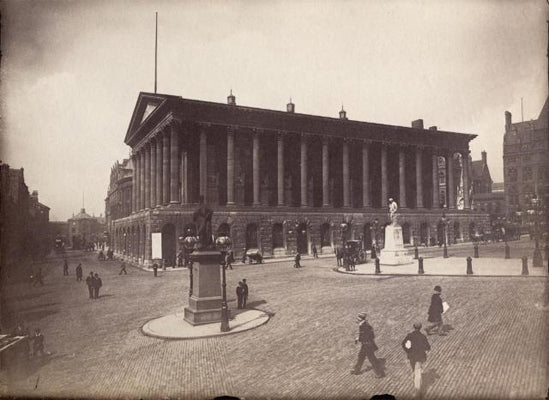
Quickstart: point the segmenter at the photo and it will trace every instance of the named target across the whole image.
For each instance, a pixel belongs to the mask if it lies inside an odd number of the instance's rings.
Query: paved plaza
[[[105,398],[211,398],[221,395],[232,395],[247,399],[264,398],[368,398],[375,394],[390,393],[403,400],[414,396],[411,369],[400,344],[416,320],[425,323],[433,286],[442,285],[442,298],[451,305],[444,322],[449,330],[447,336],[428,336],[432,347],[425,370],[426,398],[543,399],[547,393],[547,349],[549,345],[548,312],[539,306],[545,283],[543,276],[440,276],[356,275],[336,273],[334,257],[302,260],[303,269],[293,269],[291,261],[249,265],[235,264],[234,270],[227,271],[230,309],[236,308],[235,284],[246,277],[250,287],[249,306],[270,315],[269,322],[254,329],[231,335],[189,340],[167,340],[145,336],[140,332],[144,324],[156,318],[181,312],[187,303],[188,272],[184,270],[162,273],[156,279],[151,272],[128,267],[128,275],[119,275],[119,262],[97,262],[94,254],[75,253],[69,258],[70,276],[64,278],[60,259],[43,264],[45,286],[32,288],[23,282],[6,287],[10,304],[31,328],[40,327],[44,333],[46,350],[51,353],[42,360],[32,359],[26,374],[4,378],[3,395]],[[386,360],[386,377],[378,380],[370,369],[356,376],[349,373],[360,347],[353,342],[357,332],[356,315],[365,310],[376,333],[378,356]],[[99,273],[104,282],[99,300],[89,300],[85,283],[75,282],[74,269],[78,262],[83,262],[84,276],[92,270]],[[510,242],[513,257],[519,268],[521,254],[532,254],[532,242]],[[481,246],[481,256],[503,260],[502,243]],[[472,249],[465,245],[449,247],[451,257],[461,257]],[[438,257],[439,248],[421,250],[426,257]]]

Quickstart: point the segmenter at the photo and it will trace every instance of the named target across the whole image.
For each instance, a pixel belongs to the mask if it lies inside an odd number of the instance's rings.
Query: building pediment
[[[136,142],[136,139],[140,137],[139,132],[144,131],[154,125],[154,121],[158,119],[157,116],[165,114],[165,111],[171,107],[168,104],[172,97],[176,99],[180,97],[161,94],[157,94],[141,92],[138,97],[130,122],[124,142],[129,145]]]

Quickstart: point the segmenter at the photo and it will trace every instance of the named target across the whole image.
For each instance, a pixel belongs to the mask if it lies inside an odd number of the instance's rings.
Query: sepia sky
[[[343,103],[350,119],[409,126],[412,120],[423,118],[426,127],[436,125],[439,129],[478,134],[471,144],[472,159],[480,159],[480,152],[486,149],[493,181],[503,181],[502,154],[505,109],[513,112],[513,121],[521,121],[521,96],[524,100],[524,120],[537,118],[547,94],[547,23],[549,6],[546,0],[495,1],[320,1],[2,1],[1,125],[0,159],[14,168],[24,167],[28,189],[39,191],[40,201],[51,208],[50,220],[64,220],[80,210],[84,193],[86,212],[97,215],[103,212],[111,165],[129,155],[129,149],[123,141],[139,91],[154,91],[154,12],[159,12],[158,67],[158,92],[223,103],[232,87],[238,104],[284,111],[290,96],[296,105],[296,112],[336,117]]]

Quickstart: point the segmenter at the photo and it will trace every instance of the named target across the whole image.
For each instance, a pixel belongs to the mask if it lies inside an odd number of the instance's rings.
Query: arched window
[[[283,224],[281,223],[274,223],[272,229],[273,231],[272,236],[273,244],[272,242],[273,249],[276,248],[282,248],[284,247],[283,238]]]
[[[246,249],[254,248],[258,248],[257,225],[254,223],[252,223],[247,225],[246,230]]]

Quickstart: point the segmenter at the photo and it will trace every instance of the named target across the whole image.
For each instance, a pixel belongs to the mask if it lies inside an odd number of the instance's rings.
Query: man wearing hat
[[[358,314],[357,321],[359,325],[359,335],[355,340],[355,344],[359,342],[361,343],[361,348],[359,352],[357,361],[351,373],[351,374],[355,375],[359,374],[366,356],[367,357],[377,377],[381,378],[385,376],[382,360],[377,358],[374,353],[378,348],[374,341],[375,337],[373,329],[371,325],[366,320],[367,315],[363,312]]]
[[[428,312],[428,321],[433,324],[424,329],[428,335],[432,334],[432,330],[436,328],[437,333],[444,336],[443,329],[442,313],[444,312],[443,304],[442,300],[440,296],[442,290],[440,286],[434,286],[434,293],[431,298],[431,303]]]
[[[414,331],[408,334],[404,339],[402,343],[402,347],[406,353],[411,365],[414,376],[414,386],[417,391],[421,391],[421,380],[423,368],[423,363],[425,363],[427,359],[426,352],[430,350],[430,345],[425,335],[421,333],[422,323],[413,323]]]

